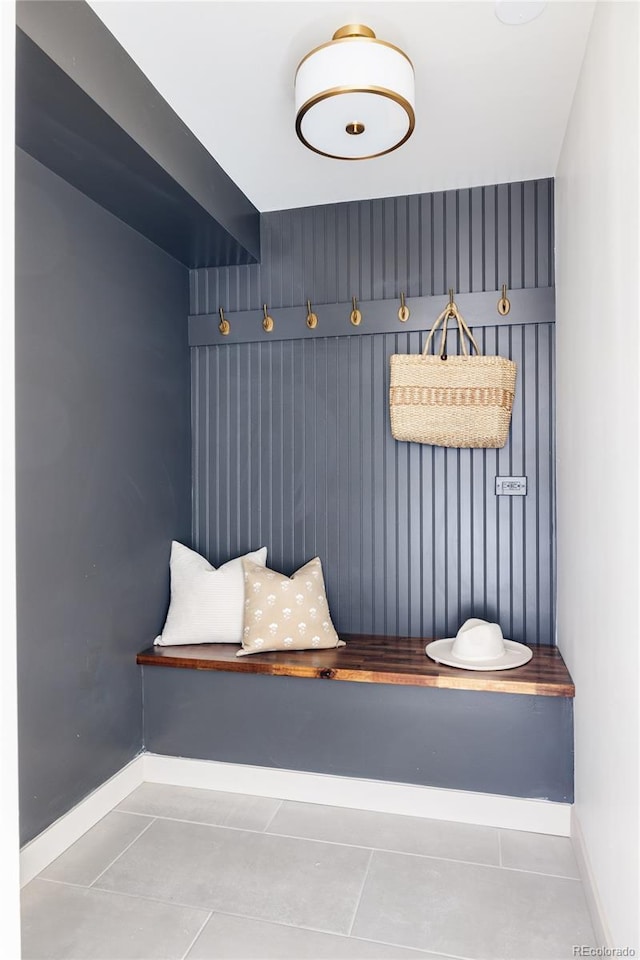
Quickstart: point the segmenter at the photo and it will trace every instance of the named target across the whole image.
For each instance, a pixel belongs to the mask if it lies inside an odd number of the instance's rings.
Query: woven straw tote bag
[[[455,448],[502,448],[507,440],[515,391],[516,363],[506,357],[481,355],[474,337],[452,300],[438,317],[430,330],[422,355],[392,355],[390,359],[390,414],[392,435],[395,439]],[[462,355],[446,356],[447,325],[451,318],[457,322]],[[442,324],[439,356],[427,353],[435,334]],[[467,339],[475,350],[475,357],[468,354]]]

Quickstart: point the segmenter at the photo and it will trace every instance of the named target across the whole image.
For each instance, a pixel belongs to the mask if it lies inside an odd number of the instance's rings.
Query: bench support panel
[[[319,683],[313,679],[143,667],[145,748],[160,754],[487,793],[564,802],[573,802],[573,700],[566,697],[534,696],[353,682]]]

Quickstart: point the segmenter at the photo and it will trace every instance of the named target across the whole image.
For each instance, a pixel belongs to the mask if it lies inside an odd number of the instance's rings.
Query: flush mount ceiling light
[[[330,42],[321,45],[305,56],[298,66],[295,81],[296,133],[303,144],[316,153],[335,159],[356,160],[382,156],[398,148],[411,136],[415,124],[414,101],[414,72],[412,63],[406,54],[396,46],[376,38],[374,31],[365,25],[351,24],[338,29]]]

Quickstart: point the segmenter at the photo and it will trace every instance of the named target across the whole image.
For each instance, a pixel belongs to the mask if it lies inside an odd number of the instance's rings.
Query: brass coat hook
[[[405,322],[409,319],[410,315],[410,309],[406,306],[405,299],[405,294],[401,292],[400,297],[401,304],[398,313],[398,318],[401,322]]]
[[[219,314],[220,318],[219,329],[220,333],[224,336],[228,335],[230,332],[230,323],[225,317],[223,308],[219,306]]]
[[[262,323],[263,328],[265,332],[269,333],[273,331],[274,327],[274,321],[272,317],[268,313],[268,309],[266,303],[263,306],[263,313],[264,315]]]
[[[362,315],[360,311],[357,306],[357,299],[354,295],[352,298],[352,311],[350,315],[350,320],[352,324],[356,326],[360,325],[362,319]]]
[[[307,300],[307,312],[306,323],[309,329],[313,329],[317,326],[318,322],[318,318],[316,314],[312,311],[311,306],[310,300]]]
[[[499,301],[498,300],[497,308],[500,315],[505,316],[509,313],[511,306],[510,301],[507,297],[507,285],[502,283],[502,295]]]
[[[449,293],[449,302],[448,307],[449,315],[453,316],[457,308],[454,299],[454,292],[453,288],[449,288],[448,295]]]

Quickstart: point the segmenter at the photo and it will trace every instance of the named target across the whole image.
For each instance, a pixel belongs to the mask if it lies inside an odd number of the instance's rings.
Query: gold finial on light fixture
[[[296,132],[303,144],[316,153],[335,159],[368,159],[384,155],[398,148],[411,136],[415,125],[415,86],[413,65],[405,53],[391,43],[378,39],[371,28],[362,24],[348,24],[338,29],[331,40],[315,48],[300,61],[295,78]]]
[[[377,34],[368,26],[361,24],[348,24],[335,31],[332,38],[333,41],[354,37],[362,37],[370,39],[375,39]]]

